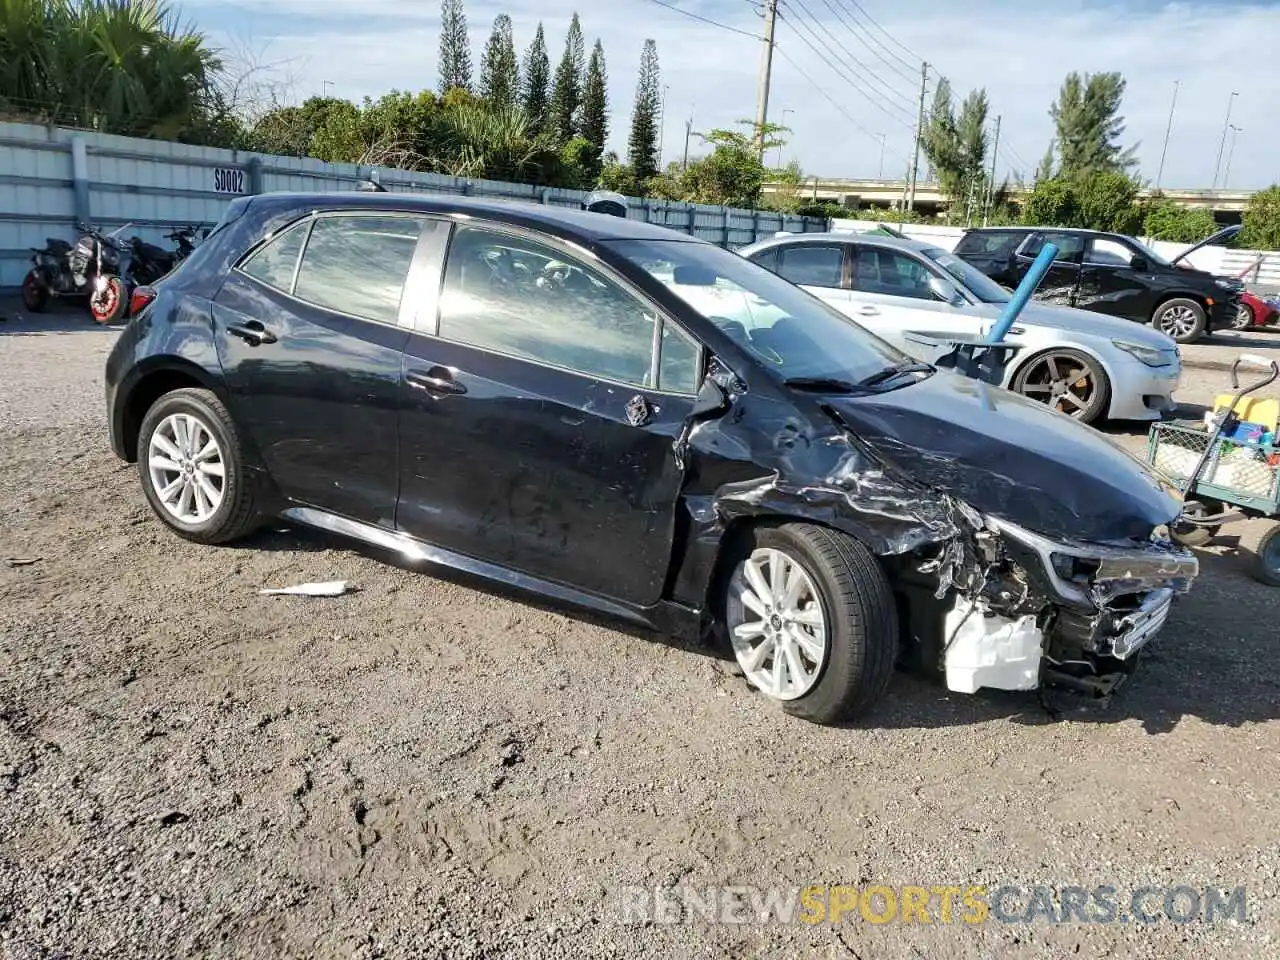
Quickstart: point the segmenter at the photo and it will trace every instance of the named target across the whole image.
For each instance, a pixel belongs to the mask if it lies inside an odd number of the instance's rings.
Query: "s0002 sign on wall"
[[[245,172],[241,169],[233,168],[219,168],[214,170],[214,188],[217,193],[244,193],[244,186]]]

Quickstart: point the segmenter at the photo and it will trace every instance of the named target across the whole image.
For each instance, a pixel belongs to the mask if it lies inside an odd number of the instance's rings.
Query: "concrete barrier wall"
[[[1242,278],[1251,286],[1267,291],[1280,290],[1280,252],[1229,249],[1221,246],[1204,247],[1188,258],[1192,266],[1218,275],[1236,277],[1247,272]],[[891,220],[873,221],[838,219],[832,221],[832,230],[850,232],[862,232],[876,229],[881,222],[913,239],[932,243],[949,250],[954,249],[965,230],[960,227],[914,224],[898,225]],[[1144,243],[1166,259],[1171,259],[1194,245],[1149,240],[1141,237]]]
[[[387,189],[520,200],[579,208],[586,194],[581,191],[460,178],[349,164],[331,164],[308,158],[288,158],[16,123],[0,123],[0,288],[16,288],[29,267],[30,247],[44,247],[46,236],[75,241],[80,221],[108,231],[120,228],[123,236],[137,235],[162,246],[172,246],[161,238],[176,227],[216,223],[229,200],[236,196],[281,190],[328,192],[353,191],[361,181],[375,176]],[[813,232],[828,229],[825,219],[696,204],[629,198],[630,216],[733,248],[782,232]]]

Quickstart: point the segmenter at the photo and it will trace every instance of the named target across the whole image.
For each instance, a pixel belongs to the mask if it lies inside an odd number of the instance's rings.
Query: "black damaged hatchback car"
[[[913,361],[789,282],[715,245],[627,219],[528,204],[407,194],[271,194],[234,200],[206,242],[157,288],[145,288],[106,365],[106,397],[113,450],[137,468],[153,512],[180,536],[211,545],[240,539],[274,516],[668,632],[723,641],[751,685],[795,715],[832,723],[870,707],[884,693],[896,661],[913,661],[941,674],[950,690],[1033,689],[1050,679],[1105,692],[1125,678],[1197,573],[1197,561],[1166,537],[1180,503],[1144,466],[1094,430],[1006,391]]]

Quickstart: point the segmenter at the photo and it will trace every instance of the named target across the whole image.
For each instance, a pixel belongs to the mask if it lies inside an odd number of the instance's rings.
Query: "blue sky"
[[[1273,45],[1280,39],[1280,2],[1091,0],[1055,4],[990,0],[782,0],[770,114],[794,130],[783,159],[797,158],[806,172],[827,176],[874,177],[881,173],[881,134],[884,138],[884,176],[899,176],[906,169],[920,56],[950,80],[959,96],[981,85],[1004,121],[998,171],[1032,173],[1053,134],[1048,109],[1066,72],[1120,70],[1129,82],[1124,105],[1127,144],[1138,142],[1143,176],[1155,180],[1176,80],[1180,82],[1162,183],[1166,186],[1208,187],[1213,179],[1232,91],[1231,114],[1229,187],[1252,188],[1280,180],[1280,157],[1272,144],[1280,84]],[[743,34],[759,34],[763,23],[753,0],[664,0],[672,5],[743,32],[737,33],[698,21],[646,0],[466,0],[475,64],[496,14],[510,14],[521,51],[543,21],[554,66],[572,12],[579,11],[588,43],[602,39],[608,61],[613,124],[611,147],[623,149],[643,39],[657,40],[666,92],[665,159],[679,159],[688,118],[697,132],[753,116],[762,43]],[[185,0],[182,14],[238,63],[252,62],[280,99],[293,102],[323,91],[356,100],[394,89],[434,88],[437,74],[439,0]]]

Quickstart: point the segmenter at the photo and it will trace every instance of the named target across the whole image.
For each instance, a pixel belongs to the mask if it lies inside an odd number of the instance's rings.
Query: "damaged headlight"
[[[1055,541],[1007,521],[992,517],[983,517],[987,526],[1031,551],[1039,559],[1043,572],[1058,600],[1081,607],[1097,607],[1120,595],[1141,593],[1155,589],[1168,588],[1178,593],[1186,592],[1198,573],[1198,562],[1192,552],[1170,545],[1154,542],[1148,545],[1120,545]]]

